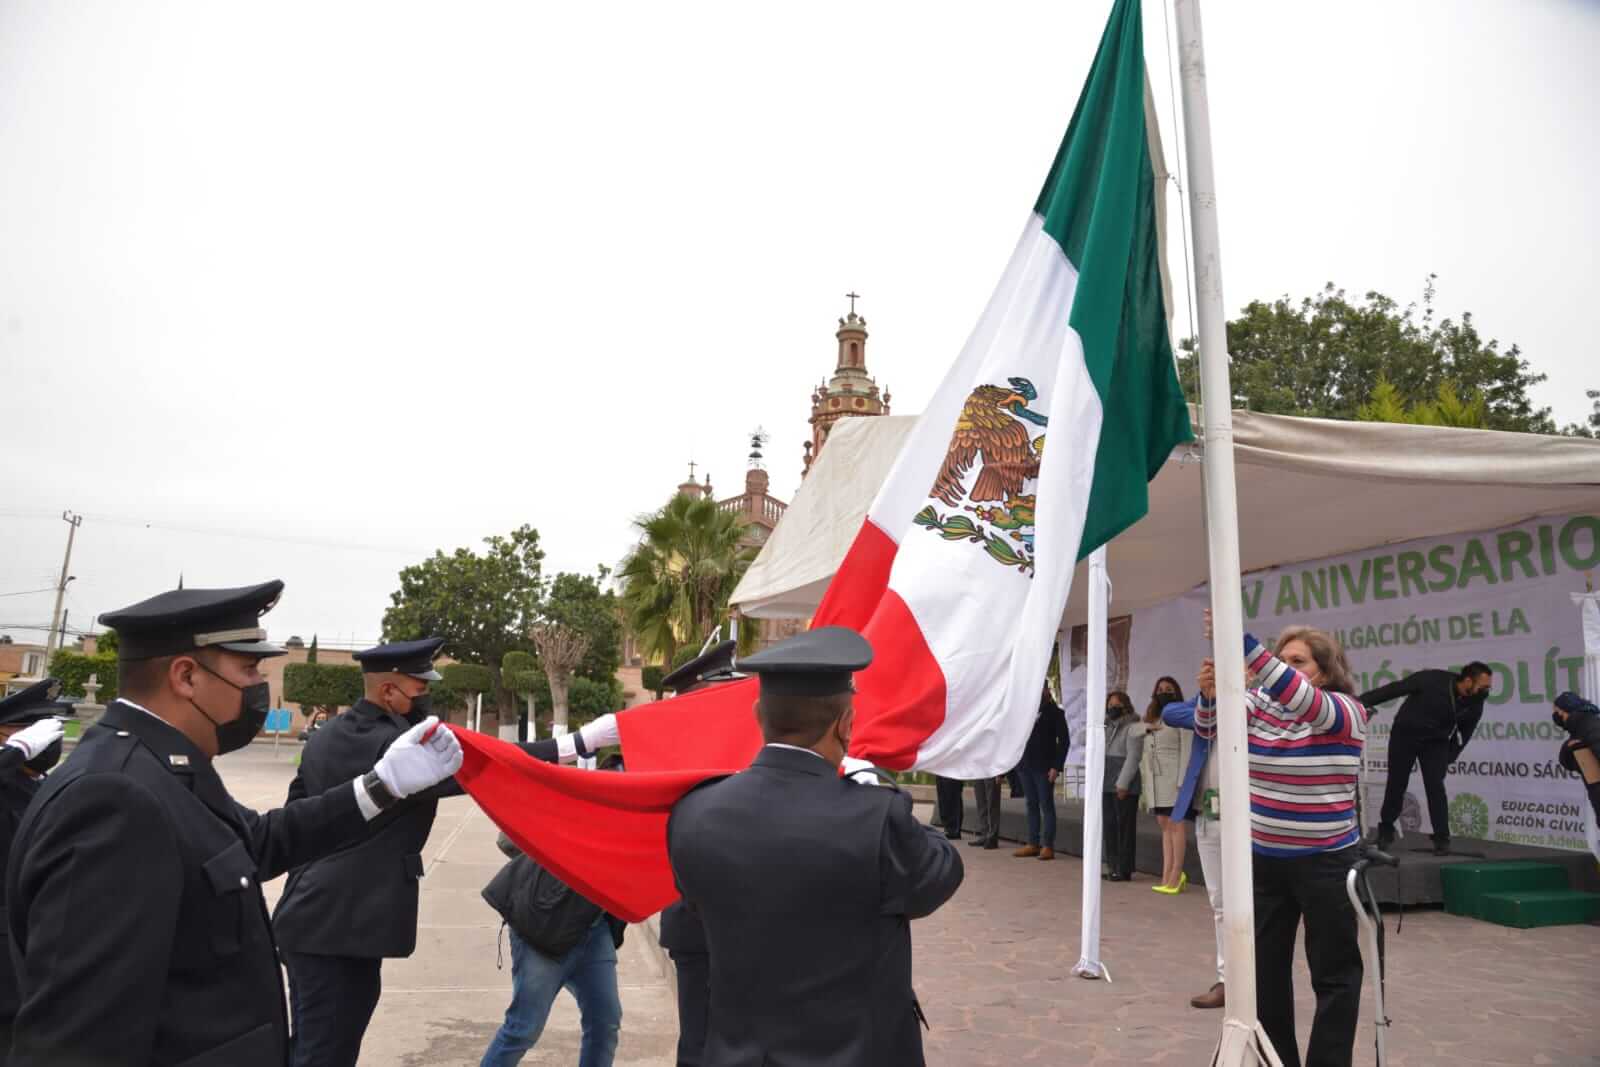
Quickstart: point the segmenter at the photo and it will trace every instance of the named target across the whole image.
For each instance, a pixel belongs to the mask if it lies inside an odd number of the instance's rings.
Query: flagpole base
[[[1100,961],[1091,961],[1085,956],[1076,964],[1071,973],[1082,978],[1092,980],[1105,979],[1109,984],[1112,980],[1108,970]]]
[[[1259,1022],[1248,1024],[1241,1020],[1229,1019],[1224,1021],[1224,1029],[1211,1062],[1212,1067],[1282,1067],[1282,1062],[1277,1055]]]

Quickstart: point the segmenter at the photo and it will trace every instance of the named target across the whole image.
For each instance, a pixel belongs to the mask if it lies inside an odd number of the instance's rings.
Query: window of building
[[[24,654],[22,675],[29,677],[36,677],[42,674],[44,665],[42,652],[29,652]]]

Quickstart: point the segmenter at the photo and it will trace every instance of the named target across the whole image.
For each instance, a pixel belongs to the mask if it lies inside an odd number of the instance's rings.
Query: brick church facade
[[[857,295],[851,292],[849,313],[838,320],[836,370],[812,391],[810,417],[811,439],[805,443],[802,477],[808,474],[834,426],[843,418],[889,415],[891,398],[887,387],[881,390],[866,368],[867,322],[855,310]],[[697,499],[714,499],[719,511],[737,513],[745,523],[744,546],[760,549],[778,526],[788,504],[770,494],[770,477],[763,464],[762,449],[766,436],[758,431],[752,437],[750,460],[742,493],[717,500],[709,474],[696,481],[694,462],[689,464],[689,477],[676,487],[676,492]],[[805,630],[808,619],[757,620],[740,618],[739,627],[759,626],[761,648]],[[624,663],[638,664],[640,659],[631,634],[625,636]]]

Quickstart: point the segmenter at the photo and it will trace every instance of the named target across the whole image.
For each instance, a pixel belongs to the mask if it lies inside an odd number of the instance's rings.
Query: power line
[[[55,592],[55,587],[53,586],[39,589],[0,593],[0,597],[8,597],[30,595],[51,592]]]
[[[272,543],[289,544],[328,549],[426,557],[431,555],[433,551],[405,546],[387,546],[292,535],[274,535],[236,529],[201,527],[126,516],[86,513],[86,517],[94,522],[207,536]],[[23,518],[53,517],[53,513],[31,510],[0,510],[0,517]]]

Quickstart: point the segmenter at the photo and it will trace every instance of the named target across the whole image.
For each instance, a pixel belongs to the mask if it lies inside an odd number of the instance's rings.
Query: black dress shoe
[[[949,839],[953,840],[957,840],[961,837],[959,831],[952,832],[947,830],[944,835]]]
[[[984,847],[986,844],[986,839],[982,837],[975,837],[968,842],[969,847]]]
[[[1114,872],[1106,876],[1108,881],[1117,882],[1129,881],[1129,877],[1118,872]]]
[[[1442,842],[1434,841],[1432,849],[1433,855],[1437,857],[1449,856],[1451,852],[1449,841]]]
[[[982,847],[988,850],[994,850],[999,848],[997,839],[991,838],[983,843]]]

